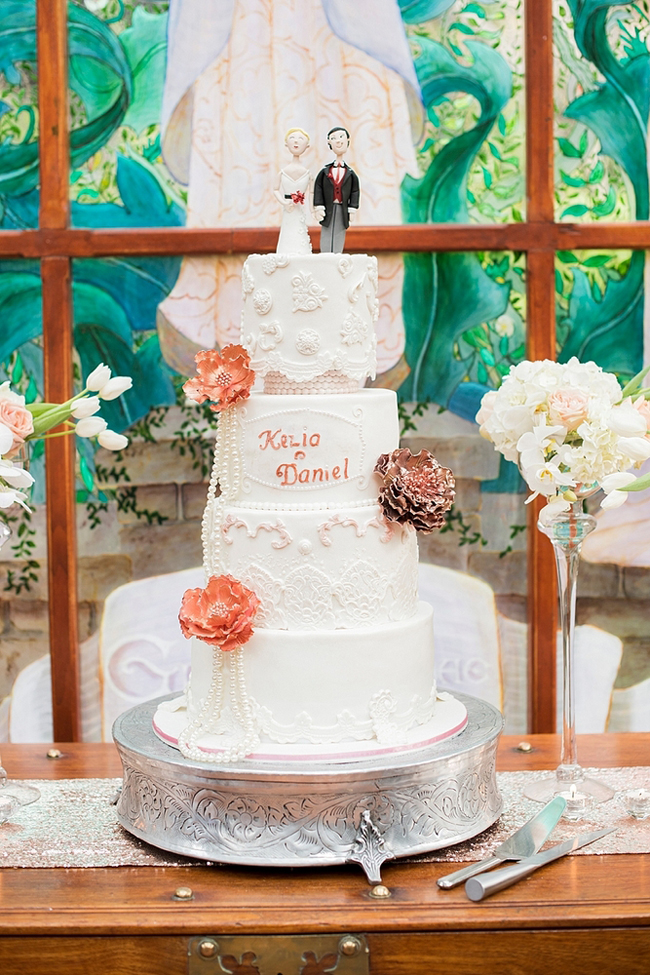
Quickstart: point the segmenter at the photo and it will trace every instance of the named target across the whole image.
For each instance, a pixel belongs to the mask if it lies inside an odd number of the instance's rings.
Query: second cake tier
[[[240,497],[235,499],[248,507],[258,506],[273,509],[319,507],[333,508],[376,501],[379,489],[379,480],[373,472],[379,456],[398,448],[399,432],[396,393],[383,389],[366,389],[337,395],[273,395],[256,392],[237,409],[238,436],[242,476]]]

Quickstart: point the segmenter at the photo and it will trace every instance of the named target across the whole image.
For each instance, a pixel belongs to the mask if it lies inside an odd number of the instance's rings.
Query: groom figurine
[[[320,249],[321,253],[341,253],[344,246],[346,231],[350,223],[351,211],[359,207],[359,181],[357,175],[345,162],[343,157],[349,147],[350,137],[348,131],[340,125],[329,130],[327,137],[329,145],[337,158],[323,167],[317,175],[314,186],[313,210],[321,224]]]

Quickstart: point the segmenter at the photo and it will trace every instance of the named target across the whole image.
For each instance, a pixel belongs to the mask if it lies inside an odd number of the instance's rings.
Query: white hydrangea
[[[476,418],[482,434],[509,460],[517,463],[534,496],[541,493],[552,502],[552,511],[558,511],[576,496],[572,489],[597,487],[603,482],[617,493],[614,503],[622,503],[618,497],[621,480],[611,478],[650,457],[650,436],[645,421],[629,399],[625,399],[617,378],[592,362],[581,363],[576,357],[563,364],[551,360],[525,361],[511,368],[500,388],[485,395]]]

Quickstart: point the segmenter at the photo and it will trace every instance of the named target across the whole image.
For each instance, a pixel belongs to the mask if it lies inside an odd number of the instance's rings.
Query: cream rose
[[[584,421],[588,418],[589,396],[581,390],[568,388],[554,391],[549,394],[548,399],[549,416],[553,424],[560,424],[568,430],[575,430]]]

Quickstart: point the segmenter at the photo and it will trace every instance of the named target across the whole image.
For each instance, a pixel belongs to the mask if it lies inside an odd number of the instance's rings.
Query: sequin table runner
[[[114,802],[121,779],[66,779],[57,781],[30,780],[41,792],[41,800],[17,811],[11,821],[0,825],[0,867],[64,867],[177,866],[205,862],[160,851],[133,837],[117,823]],[[580,832],[608,826],[617,826],[616,831],[595,844],[576,851],[576,855],[650,852],[650,819],[636,820],[629,816],[622,801],[622,792],[650,787],[650,769],[646,767],[588,770],[590,774],[608,783],[618,794],[609,802],[593,807],[586,818],[577,823],[562,820],[552,833],[552,844]],[[482,859],[540,808],[539,804],[523,798],[523,790],[530,781],[544,777],[548,772],[497,772],[498,785],[503,797],[504,812],[496,824],[470,841],[410,859],[421,862],[443,861],[458,862]]]

